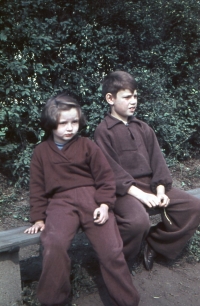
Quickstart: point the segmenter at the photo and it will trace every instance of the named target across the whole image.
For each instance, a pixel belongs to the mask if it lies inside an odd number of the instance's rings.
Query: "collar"
[[[107,128],[110,129],[116,125],[118,124],[122,124],[125,125],[124,122],[114,117],[109,113],[107,113],[107,117],[106,115],[105,119],[107,126]],[[128,124],[132,122],[135,122],[140,124],[140,120],[136,119],[134,116],[130,116],[128,119]]]
[[[57,151],[58,149],[61,153],[62,149],[61,152],[57,147],[57,146],[54,141],[53,139],[53,135],[50,135],[48,139],[47,140],[47,141],[51,148]],[[64,146],[64,150],[66,149],[74,142],[79,138],[79,135],[77,134],[73,137],[71,137],[73,138],[69,140]]]

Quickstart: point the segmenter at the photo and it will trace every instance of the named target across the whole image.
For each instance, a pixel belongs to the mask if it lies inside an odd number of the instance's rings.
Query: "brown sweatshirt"
[[[115,186],[113,173],[104,155],[98,146],[93,142],[87,138],[81,137],[75,137],[66,144],[62,150],[59,150],[51,137],[48,140],[41,143],[35,149],[32,157],[30,169],[30,195],[31,217],[31,222],[34,222],[38,220],[44,220],[46,217],[45,212],[48,204],[48,200],[53,194],[58,193],[79,187],[88,186],[94,186],[96,189],[95,200],[98,204],[105,203],[111,208],[113,208],[115,200]]]
[[[95,141],[102,150],[107,158],[114,173],[116,182],[117,194],[121,195],[125,195],[131,185],[136,185],[135,178],[138,178],[147,176],[151,176],[151,189],[155,194],[157,185],[164,185],[167,191],[171,188],[172,182],[171,176],[165,161],[154,132],[146,123],[137,119],[133,116],[129,118],[128,124],[126,125],[121,121],[108,114],[96,129],[94,137]]]

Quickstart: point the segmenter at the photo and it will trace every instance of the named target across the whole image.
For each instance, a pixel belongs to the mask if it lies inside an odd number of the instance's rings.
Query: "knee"
[[[200,199],[196,199],[196,201],[192,203],[194,203],[194,205],[192,206],[194,206],[193,210],[198,214],[200,214]]]
[[[50,255],[54,256],[55,253],[60,254],[64,252],[65,254],[66,252],[66,246],[62,241],[57,238],[59,237],[45,237],[45,239],[41,239],[42,241],[43,250],[43,254],[46,255],[50,256]]]
[[[118,247],[113,248],[111,247],[103,252],[99,253],[101,252],[98,253],[99,262],[104,266],[108,266],[115,265],[115,264],[119,266],[122,261],[124,260],[124,256],[122,250],[122,248],[118,248]]]
[[[148,214],[144,214],[141,219],[139,216],[136,216],[127,220],[125,227],[128,232],[130,233],[134,233],[134,235],[141,233],[145,235],[146,232],[146,235],[149,231],[151,224],[150,225],[150,220]]]
[[[200,199],[194,198],[193,197],[190,201],[190,203],[188,205],[189,211],[191,215],[198,217],[200,217]]]
[[[200,222],[200,201],[199,199],[193,204],[192,211],[192,216],[193,214],[195,221],[193,222],[197,225],[195,226],[198,226]]]

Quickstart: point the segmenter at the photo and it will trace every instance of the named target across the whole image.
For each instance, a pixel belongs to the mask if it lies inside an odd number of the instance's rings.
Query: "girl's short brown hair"
[[[49,99],[46,103],[42,111],[41,118],[41,126],[45,131],[48,135],[53,131],[51,130],[57,129],[60,116],[61,112],[66,110],[70,110],[72,108],[76,108],[78,112],[79,118],[79,131],[86,126],[86,121],[85,117],[77,100],[73,97],[72,96],[65,93],[62,93]]]
[[[133,93],[137,88],[137,83],[133,76],[128,73],[124,71],[113,71],[115,72],[110,72],[103,80],[102,89],[102,93],[104,97],[105,97],[107,93],[110,93],[115,97],[120,90],[124,90],[128,89],[129,90]]]

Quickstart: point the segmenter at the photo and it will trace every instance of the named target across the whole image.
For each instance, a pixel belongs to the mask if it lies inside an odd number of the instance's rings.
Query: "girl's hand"
[[[35,234],[39,232],[39,231],[43,231],[45,227],[44,221],[42,220],[36,222],[34,222],[36,223],[29,228],[24,231],[24,233],[31,234]]]
[[[101,225],[99,224],[104,224],[109,218],[108,212],[109,208],[107,204],[101,204],[100,207],[96,208],[93,214],[94,222],[95,223]]]

